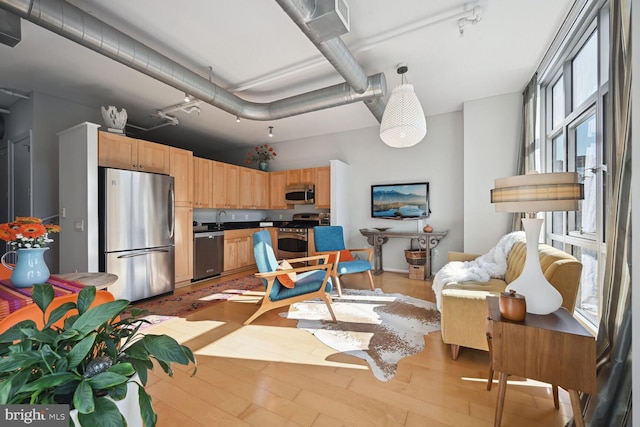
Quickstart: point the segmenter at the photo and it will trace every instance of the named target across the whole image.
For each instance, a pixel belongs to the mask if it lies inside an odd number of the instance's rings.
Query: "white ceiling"
[[[480,6],[482,19],[478,24],[468,23],[460,37],[456,15],[463,11],[464,0],[345,0],[350,8],[351,32],[341,36],[367,75],[385,72],[389,93],[401,81],[395,70],[398,63],[408,63],[407,79],[415,88],[427,116],[461,110],[465,101],[522,90],[542,58],[574,0],[483,0],[466,7]],[[191,0],[184,2],[161,0],[72,0],[70,2],[206,78],[210,76],[213,82],[246,100],[268,102],[343,82],[344,81],[274,0]],[[182,102],[184,93],[31,23],[22,20],[22,42],[13,48],[0,44],[0,87],[26,93],[37,91],[61,97],[94,107],[113,105],[127,109],[130,123],[149,129],[161,120],[150,116],[158,110]],[[265,141],[269,126],[274,126],[274,142],[377,126],[377,121],[362,102],[268,122],[241,120],[206,103],[200,103],[200,114],[180,112],[173,113],[180,121],[179,126],[167,126],[140,137],[208,152],[248,146]],[[9,109],[20,98],[0,95],[0,108]]]

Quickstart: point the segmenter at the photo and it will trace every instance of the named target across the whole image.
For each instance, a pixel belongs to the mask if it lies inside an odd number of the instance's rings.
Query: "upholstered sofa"
[[[486,319],[487,315],[486,300],[487,295],[498,295],[505,290],[506,286],[521,274],[526,256],[526,243],[523,239],[514,244],[507,258],[507,268],[504,280],[492,278],[489,282],[474,282],[448,283],[443,286],[441,297],[441,332],[444,343],[450,344],[452,359],[457,360],[460,346],[488,351],[488,346],[486,336]],[[546,244],[540,244],[538,249],[541,267],[546,278],[561,294],[563,298],[563,305],[569,312],[573,312],[580,280],[582,268],[582,264],[569,254]],[[459,252],[449,252],[449,261],[469,261],[479,256]]]

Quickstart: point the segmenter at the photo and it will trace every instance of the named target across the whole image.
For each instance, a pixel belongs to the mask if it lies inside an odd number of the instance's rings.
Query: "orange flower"
[[[23,224],[18,228],[17,233],[22,235],[23,237],[30,238],[36,238],[42,236],[46,233],[46,229],[43,225],[39,224]]]
[[[20,224],[41,224],[42,222],[43,221],[39,218],[33,217],[16,217],[15,223]]]
[[[51,224],[47,224],[46,226],[45,224],[46,232],[49,233],[56,233],[61,231],[61,227],[59,225]]]
[[[14,230],[10,228],[8,224],[1,224],[0,227],[0,239],[4,240],[5,241],[12,241],[16,239]]]

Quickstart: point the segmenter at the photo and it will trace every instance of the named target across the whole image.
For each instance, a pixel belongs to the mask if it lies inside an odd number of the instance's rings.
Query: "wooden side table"
[[[565,388],[569,393],[577,427],[583,427],[584,423],[581,411],[578,391],[594,394],[596,390],[596,340],[564,307],[548,315],[539,315],[527,314],[524,322],[514,322],[501,317],[498,297],[492,296],[487,298],[488,309],[487,336],[491,343],[490,348],[491,369],[499,372],[499,388],[495,414],[495,426],[500,427],[508,375],[515,375],[548,383]]]

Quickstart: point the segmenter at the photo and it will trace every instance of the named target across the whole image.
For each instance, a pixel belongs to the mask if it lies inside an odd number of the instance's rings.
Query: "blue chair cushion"
[[[363,260],[353,260],[355,261],[339,262],[337,270],[338,275],[363,272],[373,269],[369,261]]]
[[[345,249],[345,245],[343,235],[343,226],[316,226],[314,229],[314,243],[316,252],[322,252],[337,251]]]
[[[288,288],[281,285],[277,278],[275,280],[270,294],[270,298],[272,301],[276,301],[305,294],[319,290],[324,279],[326,271],[324,270],[316,270],[297,274],[297,279],[294,288]],[[332,287],[331,278],[328,278],[325,290],[327,292],[331,292]]]

